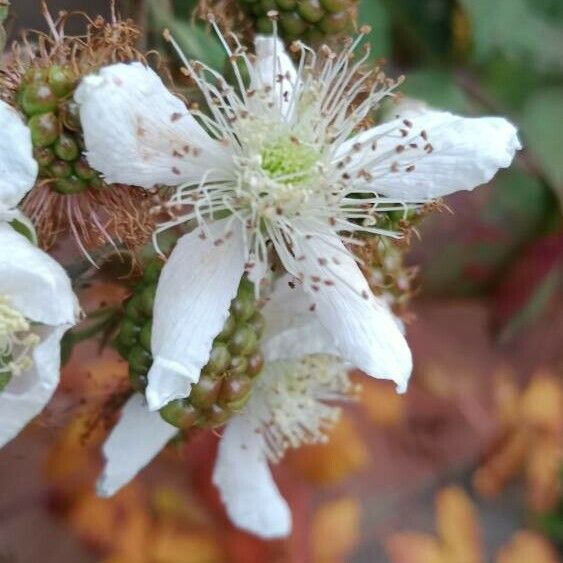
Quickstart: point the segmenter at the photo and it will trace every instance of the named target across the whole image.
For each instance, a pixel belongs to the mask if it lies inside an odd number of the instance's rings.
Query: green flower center
[[[17,376],[23,371],[29,369],[33,364],[30,351],[39,343],[39,337],[31,332],[31,326],[29,321],[17,310],[12,307],[8,297],[0,294],[0,392],[4,389],[13,376]]]
[[[315,149],[302,143],[297,139],[293,137],[283,137],[265,146],[261,154],[262,160],[262,168],[267,174],[271,178],[283,184],[292,184],[304,182],[311,176],[315,165],[319,159],[319,154]]]

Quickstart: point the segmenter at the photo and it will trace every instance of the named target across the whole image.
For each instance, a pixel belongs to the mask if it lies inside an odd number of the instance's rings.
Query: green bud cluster
[[[254,381],[263,368],[263,358],[259,345],[264,327],[264,320],[257,306],[253,284],[244,277],[231,304],[228,317],[221,332],[214,340],[208,363],[203,369],[198,383],[192,387],[190,395],[187,399],[174,400],[160,410],[162,418],[171,424],[185,431],[192,427],[215,427],[223,424],[244,406],[250,397]],[[146,268],[142,279],[125,304],[124,315],[117,338],[117,347],[123,357],[128,360],[131,384],[137,391],[144,392],[147,384],[147,374],[152,364],[151,343],[152,319],[156,288],[162,265],[162,261],[154,260]]]
[[[82,154],[84,147],[83,138],[77,106],[72,97],[76,84],[76,78],[70,67],[54,65],[47,68],[33,68],[29,70],[23,80],[18,92],[17,101],[20,108],[27,118],[34,148],[34,155],[39,165],[39,178],[47,180],[54,191],[63,194],[73,194],[80,193],[91,187],[102,187],[103,181],[97,172],[90,167]]]
[[[353,29],[353,10],[356,0],[239,0],[244,9],[256,23],[256,28],[259,33],[271,33],[273,29],[272,19],[267,15],[273,11],[278,12],[279,30],[282,37],[289,41],[301,39],[310,44],[316,44],[327,41],[344,33],[350,33]]]

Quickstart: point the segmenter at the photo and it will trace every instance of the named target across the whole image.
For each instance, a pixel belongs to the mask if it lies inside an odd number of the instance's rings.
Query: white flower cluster
[[[60,364],[60,342],[64,332],[77,321],[78,304],[65,271],[57,262],[33,245],[27,238],[15,231],[10,222],[16,221],[29,226],[17,208],[18,203],[34,185],[38,167],[32,155],[31,135],[19,115],[7,104],[0,102],[0,448],[15,436],[27,423],[40,412],[50,399],[58,384]]]
[[[242,276],[248,274],[259,290],[275,263],[283,267],[263,309],[266,325],[263,348],[267,362],[247,406],[227,424],[221,441],[213,478],[235,525],[266,538],[285,536],[291,529],[291,515],[272,478],[268,463],[278,461],[289,447],[325,440],[325,432],[339,412],[330,402],[347,397],[352,390],[346,369],[355,366],[370,376],[394,380],[400,393],[406,390],[412,367],[411,355],[400,326],[384,302],[374,296],[350,248],[359,232],[380,236],[397,236],[377,226],[380,213],[412,208],[455,191],[473,189],[510,164],[519,145],[515,128],[502,118],[465,118],[428,109],[370,128],[362,128],[370,112],[397,85],[380,75],[360,72],[365,59],[354,57],[363,34],[338,55],[326,50],[316,53],[301,43],[295,46],[300,56],[296,65],[276,36],[257,36],[255,56],[237,43],[233,51],[224,41],[238,83],[233,87],[215,71],[200,63],[183,62],[199,89],[210,111],[188,110],[151,69],[139,63],[111,65],[83,79],[76,93],[89,161],[111,183],[122,183],[148,189],[166,185],[177,188],[170,204],[186,212],[161,228],[183,223],[194,225],[177,243],[162,272],[156,295],[151,346],[154,358],[145,395],[131,397],[105,445],[106,466],[99,482],[99,494],[111,495],[143,468],[178,431],[160,417],[158,410],[172,400],[186,398],[208,360],[214,337],[221,331]],[[75,304],[68,280],[53,262],[3,223],[0,227],[0,368],[13,370],[14,376],[0,396],[0,444],[15,434],[9,422],[18,419],[18,429],[47,401],[58,377],[58,342],[63,331],[75,321]],[[35,180],[37,168],[31,156],[29,134],[13,111],[0,105],[0,214],[4,221],[15,216],[17,204]],[[46,331],[35,323],[55,328],[38,344],[24,333]],[[23,357],[28,378],[9,367]]]

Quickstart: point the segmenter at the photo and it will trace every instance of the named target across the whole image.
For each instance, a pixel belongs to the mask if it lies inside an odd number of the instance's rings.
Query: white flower
[[[8,224],[0,222],[0,447],[16,436],[21,429],[42,410],[51,397],[59,381],[60,355],[60,341],[65,331],[75,323],[78,311],[77,303],[69,279],[61,266],[46,254],[34,246],[23,236],[15,232]]]
[[[318,318],[332,337],[342,357],[371,376],[395,380],[400,390],[405,390],[413,363],[408,346],[386,307],[374,297],[347,245],[358,230],[376,235],[392,235],[377,226],[378,215],[487,182],[501,168],[509,166],[519,145],[515,128],[503,118],[466,119],[449,113],[429,111],[410,120],[400,118],[357,134],[370,111],[397,85],[379,74],[366,75],[359,72],[368,55],[356,60],[352,57],[362,35],[338,56],[323,48],[321,57],[300,43],[301,58],[296,68],[277,37],[257,37],[255,59],[239,45],[233,53],[225,43],[239,87],[231,88],[221,76],[201,63],[184,62],[209,106],[209,114],[189,109],[167,90],[154,72],[138,63],[107,66],[98,75],[85,78],[76,92],[90,163],[112,182],[124,182],[149,188],[161,184],[179,187],[171,204],[187,206],[187,214],[163,227],[194,219],[199,226],[180,240],[162,274],[156,295],[152,349],[156,359],[149,375],[147,398],[151,409],[157,409],[172,399],[187,396],[208,359],[214,336],[220,331],[244,271],[259,279],[268,268],[273,248],[284,267],[311,298]],[[242,60],[251,81],[247,87],[236,65]]]
[[[60,265],[18,233],[7,222],[17,220],[34,236],[34,230],[29,220],[21,214],[17,207],[21,200],[34,185],[39,167],[34,158],[30,131],[16,111],[0,100],[0,368],[0,448],[16,436],[23,427],[42,410],[51,397],[59,381],[60,355],[60,341],[65,331],[75,323],[78,311],[77,302],[66,274]]]
[[[264,538],[287,536],[291,529],[291,516],[288,506],[274,483],[268,463],[279,461],[287,449],[306,444],[326,441],[325,431],[331,427],[340,414],[340,409],[327,403],[347,398],[353,390],[344,363],[332,354],[334,344],[329,335],[312,312],[302,306],[301,297],[287,302],[287,278],[279,280],[270,302],[263,309],[266,326],[263,349],[267,363],[254,386],[251,399],[241,412],[229,421],[221,439],[213,477],[214,484],[218,487],[228,513],[234,524]],[[137,394],[127,402],[120,420],[103,447],[106,464],[98,485],[98,493],[103,496],[112,495],[148,464],[179,430],[161,419],[159,413],[148,410],[142,395]]]
[[[0,100],[0,221],[7,221],[20,216],[16,206],[33,186],[37,176],[38,166],[33,156],[33,149],[31,139],[31,133],[17,112],[11,106]]]

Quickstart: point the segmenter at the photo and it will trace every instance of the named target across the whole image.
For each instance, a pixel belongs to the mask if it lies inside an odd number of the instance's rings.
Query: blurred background
[[[563,236],[561,216],[563,192],[563,1],[557,0],[359,0],[358,21],[372,26],[373,59],[386,58],[388,75],[405,74],[404,95],[435,107],[467,115],[504,115],[518,125],[525,149],[510,170],[500,172],[491,185],[447,198],[448,209],[425,220],[407,260],[420,270],[408,333],[416,364],[410,391],[398,397],[391,386],[362,378],[363,400],[348,408],[329,445],[305,448],[288,456],[275,472],[294,513],[294,534],[286,541],[265,543],[234,529],[226,520],[210,478],[218,436],[201,434],[182,447],[165,452],[138,479],[112,500],[96,499],[92,485],[100,465],[98,450],[106,429],[96,418],[112,385],[126,374],[127,366],[109,351],[100,356],[92,343],[79,346],[65,369],[61,389],[46,415],[0,452],[0,563],[255,563],[483,563],[557,563],[563,544],[562,458],[563,392]],[[191,17],[196,0],[142,0],[117,3],[120,11],[147,26],[146,46],[161,49],[160,30],[168,26],[190,56],[202,57],[219,68],[223,64],[214,38]],[[44,28],[38,0],[15,0],[5,29],[12,39],[24,28]],[[107,0],[50,0],[49,9],[83,10],[91,15],[111,13]],[[109,298],[111,286],[88,290],[83,298],[93,306]]]

